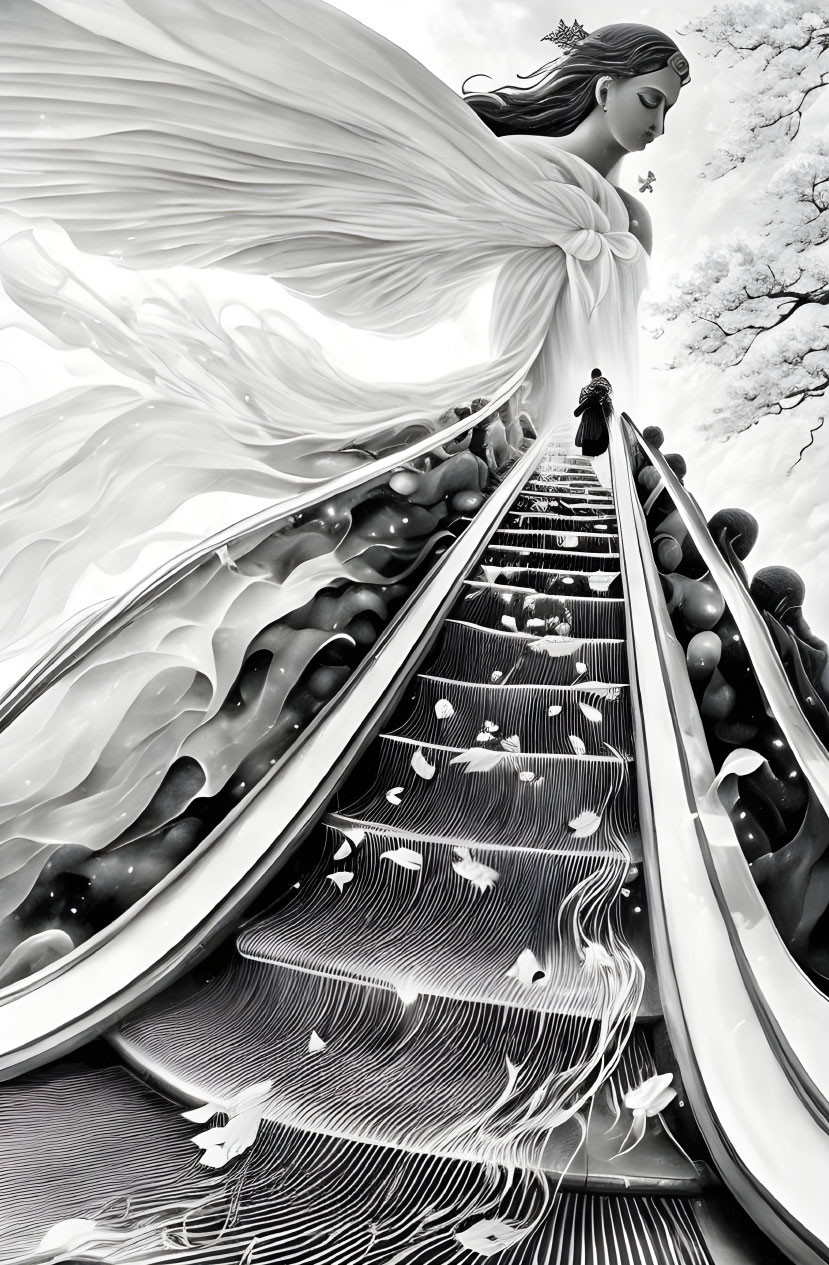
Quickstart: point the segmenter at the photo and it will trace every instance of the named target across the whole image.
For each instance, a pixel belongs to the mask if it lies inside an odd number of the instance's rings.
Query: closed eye
[[[665,98],[660,94],[650,93],[641,91],[638,95],[640,100],[647,109],[655,109],[665,102]]]

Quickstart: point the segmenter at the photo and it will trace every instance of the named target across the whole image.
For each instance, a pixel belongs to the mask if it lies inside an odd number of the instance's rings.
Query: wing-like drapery
[[[516,374],[531,367],[539,420],[598,363],[617,387],[635,362],[636,306],[645,266],[620,197],[593,169],[542,138],[496,139],[455,93],[406,53],[321,0],[3,0],[0,10],[0,281],[26,327],[43,341],[45,380],[51,355],[69,366],[75,380],[55,396],[33,397],[2,421],[4,465],[0,526],[0,646],[48,635],[77,604],[93,567],[116,594],[144,557],[147,569],[182,543],[164,523],[206,494],[251,495],[274,502],[343,468],[342,448],[370,440],[376,452],[402,430],[434,431],[447,407],[493,393]],[[143,810],[159,774],[222,704],[216,683],[231,675],[240,650],[215,635],[229,614],[223,604],[198,611],[199,627],[133,629],[129,656],[107,657],[49,689],[31,713],[0,734],[0,874],[36,875],[38,854],[81,828],[102,847],[121,792],[107,777],[126,767],[130,816]],[[481,293],[492,307],[488,333],[464,334],[464,358],[456,366],[420,364],[408,375],[354,370],[341,348],[357,329],[378,335],[376,347],[433,346]],[[89,768],[63,749],[93,704],[96,709]],[[102,791],[100,820],[87,787],[93,774]]]

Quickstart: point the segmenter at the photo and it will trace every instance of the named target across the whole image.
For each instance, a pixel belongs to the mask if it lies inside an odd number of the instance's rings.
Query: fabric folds
[[[21,671],[43,650],[61,623],[91,601],[105,601],[201,536],[238,518],[241,503],[273,504],[359,464],[401,440],[438,431],[447,408],[485,396],[526,370],[533,381],[532,411],[539,425],[552,425],[595,362],[609,374],[623,406],[636,364],[636,307],[646,267],[619,194],[590,167],[542,137],[496,138],[454,92],[403,51],[322,0],[3,0],[0,15],[0,280],[19,326],[43,348],[24,403],[2,419],[4,466],[0,519],[0,657]],[[73,732],[85,732],[107,814],[135,818],[159,781],[158,734],[166,734],[165,763],[220,706],[217,647],[231,598],[183,629],[138,622],[130,632],[129,655],[86,665],[83,693],[67,678],[0,736],[0,766],[9,774],[0,816],[0,875],[28,867],[23,889],[34,880],[39,856],[84,831],[89,809],[65,789],[89,778],[70,749]],[[105,770],[131,759],[129,804],[106,790]],[[279,612],[308,600],[308,587],[280,596]],[[14,799],[27,777],[32,788],[24,807]]]

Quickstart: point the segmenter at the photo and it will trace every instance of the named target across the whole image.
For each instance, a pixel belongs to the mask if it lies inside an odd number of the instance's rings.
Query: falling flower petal
[[[411,760],[411,766],[415,773],[425,780],[430,780],[434,778],[435,772],[435,766],[430,764],[424,756],[421,748],[418,748],[414,753]]]
[[[486,772],[492,769],[504,759],[505,753],[497,750],[487,750],[478,747],[465,750],[450,760],[450,764],[466,765],[464,770],[466,773],[477,772]]]
[[[322,1039],[314,1029],[311,1035],[308,1046],[308,1052],[313,1054],[323,1052],[327,1049],[327,1042]]]
[[[731,752],[724,761],[710,789],[712,791],[716,789],[727,776],[744,776],[756,770],[765,762],[765,758],[755,751],[745,748],[740,748]]]
[[[474,1252],[483,1257],[490,1257],[500,1253],[509,1247],[521,1241],[530,1231],[506,1220],[497,1220],[483,1219],[461,1232],[456,1232],[456,1239],[466,1251]]]
[[[554,635],[549,634],[528,642],[528,648],[535,653],[545,653],[552,658],[570,656],[574,653],[575,647],[573,641],[567,638],[560,638]]]
[[[484,728],[487,732],[491,733],[495,733],[499,731],[500,726],[489,720],[484,721]]]
[[[603,720],[602,713],[596,708],[579,700],[579,708],[588,720],[596,724],[601,724]]]
[[[204,1153],[200,1160],[203,1166],[219,1169],[251,1147],[256,1138],[263,1115],[266,1101],[273,1087],[273,1081],[269,1080],[245,1088],[232,1098],[222,1110],[229,1116],[225,1125],[206,1130],[192,1139],[193,1144],[202,1149]]]
[[[380,854],[380,859],[388,859],[398,865],[402,868],[417,871],[421,870],[423,863],[423,858],[421,853],[406,847],[401,847],[395,850],[390,850]]]
[[[563,709],[561,705],[551,705],[548,709],[548,717],[554,717],[560,714]]]
[[[498,871],[480,862],[474,860],[469,848],[459,846],[455,848],[457,860],[453,861],[452,868],[458,875],[468,881],[482,892],[492,889],[497,882],[500,876]]]
[[[574,833],[574,838],[585,838],[594,834],[601,824],[601,816],[593,811],[586,810],[570,821],[569,824]]]
[[[496,684],[504,675],[502,671],[494,671],[491,675],[491,681]]]
[[[441,699],[436,703],[434,708],[437,718],[442,720],[452,718],[455,714],[455,709],[449,700],[445,699]]]
[[[347,871],[338,871],[326,876],[342,892],[345,886],[349,883],[353,881],[354,873]]]
[[[578,675],[582,675],[588,671],[587,666],[584,662],[576,661],[575,666],[575,670]]]
[[[400,797],[405,790],[405,786],[401,786],[390,789],[386,793],[386,798],[389,803],[398,807],[401,801]]]
[[[586,746],[580,737],[572,734],[568,736],[571,745],[574,751],[577,756],[584,756],[586,752]]]
[[[632,1110],[643,1110],[648,1117],[652,1117],[664,1109],[676,1096],[676,1090],[672,1088],[673,1073],[668,1072],[649,1077],[638,1086],[628,1091],[624,1097],[624,1105]]]
[[[501,618],[502,625],[513,632],[517,631],[517,622],[514,616],[504,615]]]
[[[40,1249],[44,1251],[57,1251],[64,1252],[82,1249],[91,1237],[95,1236],[98,1228],[96,1222],[92,1220],[79,1218],[73,1218],[59,1222],[50,1228],[40,1242]]]
[[[519,779],[523,782],[531,782],[535,780],[535,772],[529,770],[519,772]]]
[[[506,972],[507,976],[515,979],[525,987],[542,982],[546,977],[546,973],[533,953],[530,949],[525,949],[519,956],[514,966]]]
[[[336,862],[344,859],[351,855],[353,848],[351,843],[347,840],[341,844],[333,854],[333,858]]]
[[[614,581],[619,577],[620,572],[613,572],[595,571],[589,573],[588,581],[590,589],[595,592],[606,592]]]
[[[560,549],[577,549],[579,542],[579,536],[575,533],[557,534],[557,544]]]
[[[366,835],[365,830],[359,827],[338,827],[341,833],[356,847],[360,845],[364,842]]]

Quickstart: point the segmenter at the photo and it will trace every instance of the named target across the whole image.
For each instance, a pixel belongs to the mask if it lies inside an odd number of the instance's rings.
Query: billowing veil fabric
[[[603,363],[635,361],[635,303],[642,281],[642,251],[627,232],[627,212],[612,187],[585,164],[538,138],[496,139],[458,96],[401,50],[333,8],[313,0],[5,0],[0,10],[0,67],[2,71],[2,206],[24,217],[57,221],[79,249],[144,269],[185,263],[269,275],[328,315],[366,329],[410,335],[451,316],[483,280],[498,271],[490,341],[475,364],[433,382],[367,384],[328,364],[320,347],[284,315],[249,314],[236,338],[195,294],[176,301],[175,289],[133,308],[113,268],[99,290],[84,279],[83,258],[54,253],[30,221],[5,237],[0,276],[10,296],[59,344],[89,347],[156,394],[154,416],[146,411],[147,392],[99,391],[32,408],[5,421],[6,506],[0,520],[0,643],[42,622],[92,559],[156,528],[175,506],[206,489],[246,490],[274,498],[333,471],[323,454],[394,430],[400,416],[433,423],[450,404],[495,389],[548,337],[544,360],[552,367],[601,353]]]
[[[400,49],[320,0],[3,0],[0,10],[0,282],[49,355],[94,357],[95,381],[75,378],[52,398],[35,399],[3,420],[3,494],[0,509],[0,646],[51,635],[93,566],[108,577],[112,594],[140,551],[163,539],[169,516],[206,493],[250,494],[277,502],[345,467],[341,449],[361,443],[379,453],[401,435],[428,434],[451,405],[489,394],[532,363],[535,417],[555,416],[556,394],[600,363],[617,386],[635,364],[636,306],[644,278],[644,258],[617,192],[588,166],[542,138],[496,139],[456,94]],[[104,846],[108,817],[132,820],[147,803],[158,775],[216,710],[252,629],[307,600],[308,593],[262,597],[252,579],[228,574],[223,602],[177,630],[149,618],[91,672],[48,690],[0,739],[0,877],[21,866],[36,875],[41,853],[81,830],[90,847]],[[310,308],[322,321],[413,340],[454,318],[487,285],[491,304],[490,331],[454,370],[421,364],[408,382],[353,372],[301,317]],[[268,279],[267,299],[251,302],[250,278]],[[75,735],[73,752],[54,753],[58,733]],[[216,637],[230,623],[238,632],[238,650]],[[217,307],[207,282],[220,278],[222,301]]]

